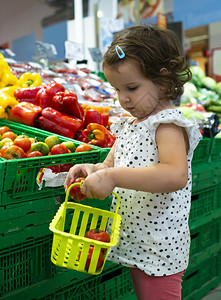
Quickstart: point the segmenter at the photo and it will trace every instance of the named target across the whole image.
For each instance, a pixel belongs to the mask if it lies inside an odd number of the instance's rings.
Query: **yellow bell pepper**
[[[23,73],[19,79],[19,86],[22,88],[30,87],[34,87],[42,85],[42,81],[40,75],[37,73],[32,73],[27,72]]]
[[[13,107],[19,103],[14,97],[12,97],[6,93],[1,91],[0,92],[0,119],[8,119],[8,110],[9,110]]]
[[[13,74],[9,71],[5,71],[2,75],[0,82],[0,88],[8,87],[9,86],[18,85],[18,78]]]
[[[0,53],[1,54],[0,57],[0,79],[5,72],[9,72],[10,74],[10,68],[8,64],[5,60],[3,55]]]
[[[19,89],[19,86],[17,85],[14,85],[10,86],[0,89],[0,92],[2,92],[12,97],[14,97],[14,94],[15,90]]]

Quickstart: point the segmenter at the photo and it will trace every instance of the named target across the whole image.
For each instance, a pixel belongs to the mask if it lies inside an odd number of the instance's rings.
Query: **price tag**
[[[2,53],[4,57],[11,57],[15,56],[15,54],[12,50],[11,52],[11,49],[7,49],[9,48],[5,49],[0,49],[0,53]]]
[[[101,52],[99,48],[88,48],[89,51],[93,61],[95,62],[99,62],[98,63],[102,61],[102,56]]]
[[[65,57],[68,59],[72,59],[77,61],[78,60],[83,60],[84,57],[83,52],[83,44],[73,42],[69,41],[65,41]]]
[[[57,54],[57,53],[56,49],[54,45],[49,43],[45,43],[40,41],[36,41],[35,44],[36,44],[37,52],[39,53],[40,57],[45,58],[54,58]]]

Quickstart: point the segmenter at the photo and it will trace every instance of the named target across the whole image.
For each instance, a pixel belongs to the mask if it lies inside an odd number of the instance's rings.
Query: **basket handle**
[[[74,186],[78,186],[76,185],[80,186],[82,185],[84,181],[83,180],[79,183],[78,181],[78,183],[74,183],[69,186],[66,192],[65,201],[65,205],[64,203],[65,209],[66,211],[66,206],[67,204],[70,191],[70,189]],[[120,203],[120,201],[119,197],[116,192],[111,192],[111,194],[112,194],[116,197],[117,201],[117,205],[115,210],[115,214],[119,213],[118,212],[119,207]]]

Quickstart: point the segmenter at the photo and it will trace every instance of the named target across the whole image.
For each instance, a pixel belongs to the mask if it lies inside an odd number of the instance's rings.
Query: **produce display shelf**
[[[203,218],[212,214],[215,214],[221,209],[220,196],[221,189],[219,185],[206,189],[198,192],[199,193],[192,194],[191,199],[191,206],[189,218],[189,223],[193,224],[194,222],[198,222],[200,218]]]
[[[130,278],[129,269],[110,262],[107,262],[106,266],[101,274],[97,276],[92,276],[85,273],[81,273],[71,270],[61,273],[49,280],[45,280],[29,286],[29,287],[18,290],[2,295],[1,299],[6,300],[16,300],[18,299],[33,300],[33,294],[35,300],[52,300],[57,299],[80,300],[95,300],[100,299],[109,300],[120,299],[124,296],[130,296],[133,292],[132,282]]]
[[[44,185],[40,190],[36,180],[40,169],[49,166],[54,165],[71,163],[75,164],[86,163],[96,163],[100,162],[100,148],[92,146],[93,151],[76,153],[71,153],[60,155],[53,155],[31,158],[17,159],[0,161],[0,171],[1,175],[0,184],[0,205],[4,205],[11,204],[23,201],[28,201],[35,198],[46,196],[50,193],[57,196],[64,193],[64,185],[51,188]],[[43,142],[47,136],[52,135],[49,132],[5,120],[0,120],[0,126],[7,126],[17,134],[25,134],[30,137],[36,137]],[[60,139],[61,142],[67,141],[68,139],[62,136],[57,135]],[[73,140],[76,146],[82,144],[81,142]]]
[[[182,289],[182,300],[200,300],[204,296],[212,289],[219,285],[220,281],[220,272],[221,268],[220,261],[221,252],[219,251],[204,261],[197,265],[193,267],[188,267],[185,273],[183,278]]]

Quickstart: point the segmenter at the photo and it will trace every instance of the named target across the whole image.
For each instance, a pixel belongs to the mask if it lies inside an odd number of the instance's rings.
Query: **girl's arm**
[[[160,124],[156,133],[156,140],[158,148],[160,160],[160,163],[152,166],[132,168],[126,167],[117,167],[115,168],[111,167],[97,171],[87,178],[82,186],[82,192],[86,193],[89,198],[94,197],[100,199],[104,199],[116,187],[143,191],[155,193],[161,193],[172,192],[181,189],[186,185],[188,177],[188,168],[187,157],[188,141],[186,133],[184,129],[171,123],[169,124]]]

